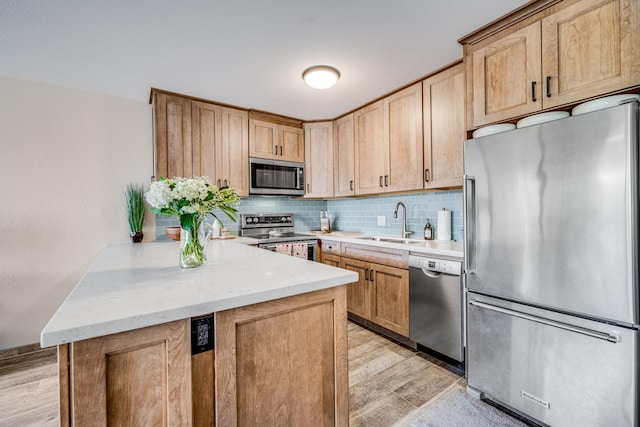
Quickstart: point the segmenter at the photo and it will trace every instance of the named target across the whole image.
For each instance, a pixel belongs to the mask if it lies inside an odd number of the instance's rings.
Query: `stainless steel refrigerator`
[[[554,426],[638,426],[640,326],[638,274],[638,161],[639,111],[637,102],[629,102],[615,107],[466,141],[464,192],[465,278],[467,293],[467,371],[468,392],[494,401],[543,424]]]

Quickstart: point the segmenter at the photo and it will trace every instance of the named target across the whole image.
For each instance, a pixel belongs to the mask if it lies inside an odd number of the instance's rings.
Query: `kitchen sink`
[[[361,240],[366,240],[384,242],[403,244],[409,244],[423,242],[423,240],[417,239],[402,238],[398,238],[382,236],[361,236],[363,237],[356,237]]]

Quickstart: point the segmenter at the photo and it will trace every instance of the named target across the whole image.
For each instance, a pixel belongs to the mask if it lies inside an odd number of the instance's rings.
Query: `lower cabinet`
[[[400,268],[360,259],[349,258],[342,256],[341,261],[341,267],[359,273],[359,278],[358,282],[347,285],[347,307],[348,311],[394,332],[408,337],[409,331],[409,294],[408,269]]]
[[[190,318],[182,320],[58,346],[60,397],[60,426],[204,426],[305,425],[348,426],[348,374],[347,367],[346,286],[332,288],[214,313],[215,349],[191,356]]]

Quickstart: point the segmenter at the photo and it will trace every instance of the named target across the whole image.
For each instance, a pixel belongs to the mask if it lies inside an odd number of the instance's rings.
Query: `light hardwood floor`
[[[436,359],[395,343],[350,321],[348,330],[349,342],[350,419],[350,426],[382,427],[402,424],[401,420],[451,387],[464,387],[464,379],[456,368]],[[0,359],[0,427],[21,426],[46,427],[58,425],[57,402],[57,369],[55,349],[46,349],[35,352]]]

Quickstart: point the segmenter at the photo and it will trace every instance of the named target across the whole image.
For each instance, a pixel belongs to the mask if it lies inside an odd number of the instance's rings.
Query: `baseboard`
[[[17,347],[7,349],[3,350],[0,350],[0,360],[6,359],[30,353],[38,352],[44,350],[56,351],[56,348],[54,347],[43,349],[38,342],[33,344],[29,344]]]

